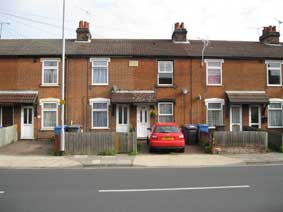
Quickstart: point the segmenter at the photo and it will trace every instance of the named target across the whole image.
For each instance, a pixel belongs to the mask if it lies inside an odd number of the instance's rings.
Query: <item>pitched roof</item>
[[[77,42],[73,39],[66,39],[66,56],[125,56],[148,57],[201,57],[201,55],[203,44],[201,40],[192,40],[188,43],[175,43],[168,39],[92,39],[91,42]],[[245,41],[221,41],[211,40],[204,54],[206,58],[212,57],[217,58],[258,58],[283,59],[283,45],[271,45],[263,44],[259,42]],[[0,40],[0,57],[17,56],[61,56],[61,39],[11,39],[9,40]]]

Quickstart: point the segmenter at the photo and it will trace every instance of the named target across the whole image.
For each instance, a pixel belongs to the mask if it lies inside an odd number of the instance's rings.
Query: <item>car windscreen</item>
[[[175,126],[157,126],[155,130],[156,133],[176,133],[180,132],[179,128],[178,128]]]

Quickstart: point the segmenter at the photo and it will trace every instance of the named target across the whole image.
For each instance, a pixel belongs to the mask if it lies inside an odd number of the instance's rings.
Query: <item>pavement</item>
[[[200,167],[223,166],[245,165],[254,164],[283,164],[283,154],[281,153],[244,154],[224,155],[198,154],[187,154],[178,153],[174,154],[142,154],[134,156],[123,154],[112,156],[77,155],[71,156],[30,156],[0,155],[0,168],[4,169],[19,168],[74,168],[97,167]]]
[[[96,211],[103,212],[143,212],[147,211],[164,212],[235,212],[282,212],[283,204],[282,200],[283,186],[283,171],[282,166],[267,166],[214,167],[198,168],[143,168],[95,169],[12,169],[0,169],[0,212],[29,212],[33,211],[48,212],[75,212],[79,211],[90,212]]]

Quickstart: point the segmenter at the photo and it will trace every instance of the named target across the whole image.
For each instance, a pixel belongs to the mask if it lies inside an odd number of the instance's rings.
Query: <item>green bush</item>
[[[283,152],[283,144],[282,146],[281,144],[279,152],[280,151],[282,154]]]
[[[112,156],[117,154],[116,150],[114,149],[112,150],[106,150],[98,153],[98,155],[107,156]]]
[[[133,151],[129,153],[130,156],[134,156],[138,154],[138,151]]]
[[[204,143],[204,152],[210,154],[212,153],[212,146],[210,144],[206,143],[205,145]]]

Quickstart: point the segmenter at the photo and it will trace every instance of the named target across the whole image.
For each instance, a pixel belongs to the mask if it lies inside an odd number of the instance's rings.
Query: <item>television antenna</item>
[[[274,18],[278,23],[278,30],[280,34],[280,26],[283,22],[283,21],[280,20],[275,17]]]
[[[247,29],[256,29],[258,34],[259,37],[261,33],[260,30],[264,28],[262,27],[247,27]]]

